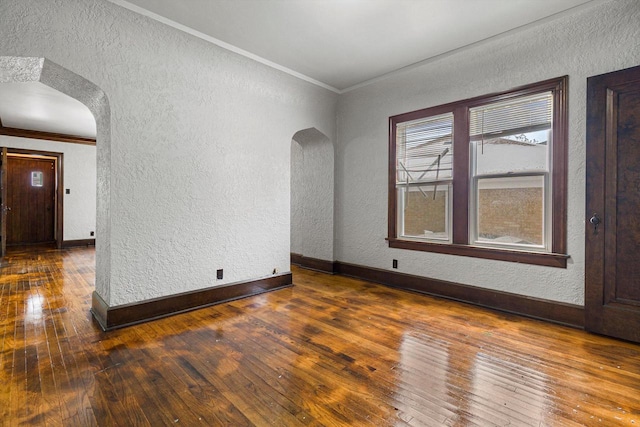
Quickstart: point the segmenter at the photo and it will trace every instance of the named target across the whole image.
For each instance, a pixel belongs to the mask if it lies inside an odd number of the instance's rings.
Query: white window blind
[[[452,179],[453,155],[452,139],[453,135],[453,113],[448,113],[442,115],[398,124],[396,130],[396,160],[397,184],[409,185],[442,180],[448,180]]]
[[[550,129],[552,124],[553,108],[553,95],[550,91],[545,93],[538,94],[481,106],[470,109],[470,135],[471,141],[513,136]]]

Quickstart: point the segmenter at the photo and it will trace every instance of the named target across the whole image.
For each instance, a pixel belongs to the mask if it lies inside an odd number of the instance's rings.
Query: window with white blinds
[[[508,91],[398,115],[390,118],[390,155],[393,160],[389,162],[389,245],[393,247],[555,266],[566,267],[566,123],[566,76]]]
[[[399,233],[403,238],[420,239],[430,241],[450,241],[450,227],[451,199],[450,195],[453,166],[453,113],[447,113],[441,115],[397,124],[396,130],[396,182],[398,203],[398,225]]]
[[[552,192],[549,170],[552,139],[553,93],[549,91],[471,108],[469,112],[470,121],[469,130],[471,180],[469,193],[470,215],[470,242],[479,246],[546,252],[550,251],[552,214],[551,210]]]

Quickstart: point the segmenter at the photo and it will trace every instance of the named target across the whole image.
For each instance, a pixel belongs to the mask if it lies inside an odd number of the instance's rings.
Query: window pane
[[[431,181],[435,180],[448,179],[452,178],[453,151],[452,147],[453,113],[448,113],[442,115],[398,124],[396,130],[396,179],[398,183]]]
[[[404,237],[410,237],[434,240],[449,240],[450,185],[424,185],[398,189],[398,195],[400,215],[402,222],[401,230]]]
[[[548,172],[549,147],[548,140],[551,132],[540,131],[521,135],[522,139],[498,138],[481,141],[473,142],[474,147],[472,161],[475,161],[475,175],[502,174],[528,172]]]
[[[477,182],[477,242],[512,245],[527,245],[544,246],[545,242],[544,235],[544,176],[518,176],[516,177],[492,178],[479,178]]]

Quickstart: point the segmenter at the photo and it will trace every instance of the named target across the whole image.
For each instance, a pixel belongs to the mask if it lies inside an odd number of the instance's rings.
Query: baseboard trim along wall
[[[467,303],[519,315],[582,329],[584,328],[584,310],[582,306],[553,301],[455,283],[386,270],[336,261],[335,266],[335,273],[369,281],[400,289],[417,292]]]
[[[327,273],[330,274],[335,274],[335,269],[336,261],[330,261],[309,257],[304,256],[300,254],[291,253],[291,263],[300,267]]]
[[[92,304],[91,313],[104,331],[108,331],[165,317],[217,304],[247,297],[292,286],[292,273],[284,273],[255,280],[240,282],[183,293],[143,301],[114,307],[109,307],[99,295],[94,291],[92,297]]]
[[[95,246],[95,239],[84,239],[80,240],[63,240],[61,246],[63,249],[75,247],[90,246]]]
[[[336,261],[334,262],[307,257],[291,253],[291,263],[298,266],[331,274],[339,274],[369,281],[396,288],[445,298],[497,310],[578,328],[584,328],[584,308],[581,306],[466,285],[370,267]],[[292,273],[285,273],[260,279],[214,287],[113,307],[109,307],[96,292],[93,293],[91,312],[104,331],[121,328],[213,305],[292,286]]]

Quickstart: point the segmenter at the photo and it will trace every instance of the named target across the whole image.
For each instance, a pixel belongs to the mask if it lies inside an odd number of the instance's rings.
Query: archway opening
[[[44,58],[30,57],[10,57],[2,56],[0,60],[0,83],[15,83],[38,82],[58,91],[82,103],[90,110],[94,117],[96,125],[96,261],[96,273],[94,299],[99,298],[108,303],[110,294],[109,284],[110,264],[110,223],[109,204],[110,200],[111,144],[111,137],[110,108],[106,94],[96,85],[75,73]]]
[[[314,127],[295,132],[291,142],[291,244],[292,262],[302,266],[326,271],[331,268],[334,260],[334,148],[329,138]]]

